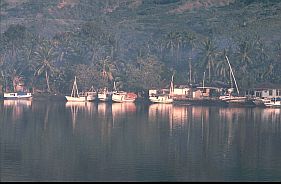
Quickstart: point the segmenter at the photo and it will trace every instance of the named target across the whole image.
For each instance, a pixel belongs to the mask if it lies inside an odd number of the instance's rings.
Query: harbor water
[[[245,108],[239,107],[199,106],[167,104],[153,104],[149,105],[130,103],[116,103],[72,102],[25,101],[1,100],[0,105],[0,181],[281,181],[281,109],[252,107]]]

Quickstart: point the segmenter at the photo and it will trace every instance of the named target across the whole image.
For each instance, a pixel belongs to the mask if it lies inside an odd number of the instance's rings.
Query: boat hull
[[[82,97],[86,98],[86,101],[95,101],[97,98],[97,93],[95,92],[87,92],[83,95],[79,97]]]
[[[281,101],[264,101],[264,105],[267,107],[280,108],[281,108]]]
[[[256,106],[264,107],[265,106],[264,103],[263,99],[262,99],[258,97],[256,97],[248,99]]]
[[[113,100],[111,101],[121,103],[125,102],[126,103],[130,103],[135,102],[135,99],[122,98],[116,97],[111,99]]]
[[[238,103],[245,102],[247,98],[245,97],[231,96],[222,96],[218,98],[221,100],[227,102],[237,102]]]
[[[112,101],[114,102],[123,103],[123,102],[127,103],[131,103],[135,101],[137,99],[133,98],[129,98],[125,96],[127,95],[114,95],[113,93],[112,97]]]
[[[86,98],[86,101],[95,101],[96,99],[96,97],[94,96],[88,95],[90,96],[83,97]]]
[[[76,102],[83,102],[87,101],[86,97],[77,97],[65,96],[65,97],[67,101]]]
[[[157,97],[149,97],[149,100],[153,103],[173,103],[173,99],[166,96],[159,96]]]

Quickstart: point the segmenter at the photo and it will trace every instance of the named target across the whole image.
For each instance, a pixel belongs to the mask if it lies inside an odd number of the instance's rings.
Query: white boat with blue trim
[[[13,100],[18,99],[25,99],[29,100],[32,99],[32,93],[22,92],[13,92],[9,93],[5,92],[4,95],[4,99],[9,99]]]

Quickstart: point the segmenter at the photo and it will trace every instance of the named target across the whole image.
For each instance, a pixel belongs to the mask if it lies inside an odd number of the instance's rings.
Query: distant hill
[[[1,0],[1,29],[2,33],[6,29],[8,25],[18,23],[23,24],[31,29],[45,35],[54,35],[54,33],[71,30],[78,28],[80,24],[89,21],[106,20],[118,31],[122,32],[130,30],[134,30],[141,34],[151,35],[164,34],[172,30],[180,29],[187,29],[202,34],[202,36],[227,37],[233,34],[239,34],[239,32],[250,32],[255,31],[259,33],[268,41],[280,39],[281,11],[281,2],[276,0],[259,1],[255,0],[250,1],[248,0],[93,0],[25,0]]]
[[[191,48],[190,43],[180,47],[177,41],[177,33],[195,33],[197,40],[193,59],[195,78],[200,81],[203,77],[203,73],[207,70],[211,73],[210,64],[206,62],[209,57],[199,52],[205,49],[205,54],[209,51],[207,47],[202,49],[202,43],[209,38],[214,41],[218,51],[222,54],[223,49],[227,49],[231,46],[232,61],[235,69],[239,74],[237,81],[247,81],[242,86],[247,87],[253,81],[257,82],[270,80],[277,83],[281,81],[280,77],[275,74],[279,72],[278,65],[279,51],[274,50],[278,43],[281,51],[281,2],[277,0],[0,0],[0,7],[0,33],[5,32],[12,24],[22,24],[29,31],[49,39],[54,37],[63,38],[63,33],[70,32],[75,33],[71,39],[78,35],[79,39],[76,43],[82,44],[84,38],[88,41],[85,49],[77,45],[78,50],[83,52],[78,60],[82,63],[96,62],[110,55],[116,55],[113,60],[126,63],[135,63],[134,67],[138,67],[137,58],[153,55],[171,71],[176,69],[180,76],[175,77],[181,82],[186,82],[188,77],[188,60]],[[92,37],[100,42],[104,41],[96,39],[94,35],[105,33],[114,37],[108,40],[111,48],[106,51],[102,47],[104,43],[95,44],[91,41]],[[260,39],[250,53],[250,46],[245,41]],[[247,52],[255,62],[241,59],[243,52]],[[213,69],[219,72],[218,68],[225,69],[224,62],[220,65],[218,61]],[[173,42],[173,48],[166,47],[169,41]],[[166,72],[165,80],[171,74]],[[248,72],[248,79],[244,76]],[[93,34],[86,34],[92,31]],[[87,58],[82,58],[87,54]],[[90,30],[94,27],[95,31]],[[75,44],[71,45],[74,49]],[[240,69],[243,64],[244,68]]]

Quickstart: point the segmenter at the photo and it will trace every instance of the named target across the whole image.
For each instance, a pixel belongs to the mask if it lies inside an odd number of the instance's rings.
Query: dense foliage
[[[29,90],[62,93],[70,93],[74,76],[78,77],[78,86],[80,90],[86,90],[93,86],[97,89],[105,87],[112,88],[115,80],[119,89],[138,91],[143,91],[153,88],[165,87],[169,84],[172,74],[175,73],[175,84],[201,84],[205,73],[205,84],[219,81],[230,83],[229,67],[225,58],[226,54],[230,61],[240,88],[246,89],[262,82],[281,84],[281,39],[279,31],[281,27],[280,1],[251,1],[233,0],[211,1],[173,0],[156,0],[152,1],[132,0],[99,0],[95,1],[85,0],[54,0],[50,1],[26,0],[20,2],[7,0],[3,0],[0,4],[1,11],[0,84],[4,90],[12,91],[18,81],[23,81]]]

